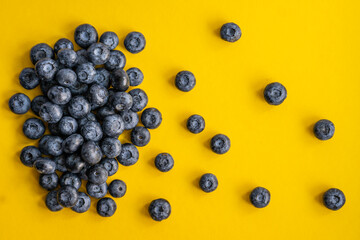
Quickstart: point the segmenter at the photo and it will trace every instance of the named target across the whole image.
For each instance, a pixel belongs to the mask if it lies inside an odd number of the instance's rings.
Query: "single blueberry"
[[[108,31],[109,32],[104,32],[101,36],[99,42],[105,44],[108,48],[112,50],[116,48],[117,47],[119,43],[119,39],[116,33]]]
[[[107,90],[110,86],[110,72],[108,71],[104,68],[97,68],[96,71],[96,73],[94,77],[94,82],[106,88]]]
[[[174,164],[174,160],[172,156],[168,153],[161,153],[157,155],[155,159],[155,164],[156,168],[162,172],[167,172],[171,170],[173,168]]]
[[[106,183],[100,184],[100,185],[89,182],[87,182],[86,186],[86,190],[87,192],[90,196],[98,199],[104,197],[107,193],[108,187]]]
[[[45,135],[40,139],[39,144],[39,149],[44,155],[59,156],[63,153],[62,146],[62,142],[63,142],[62,138],[58,136]]]
[[[100,146],[103,153],[106,157],[111,158],[117,157],[120,154],[121,150],[121,143],[117,138],[107,137],[106,136],[101,142]]]
[[[129,110],[132,106],[133,105],[133,101],[132,97],[129,93],[125,92],[116,92],[115,91],[114,96],[111,97],[110,101],[109,101],[113,108],[117,111]]]
[[[77,191],[81,186],[82,182],[80,178],[77,174],[69,172],[64,172],[61,176],[59,180],[59,183],[61,187],[70,186],[76,189]]]
[[[30,57],[31,61],[34,65],[40,60],[46,58],[54,58],[54,53],[52,48],[47,44],[43,43],[40,43],[31,48],[30,53]]]
[[[138,126],[131,131],[131,142],[135,145],[141,147],[146,146],[150,141],[150,133],[148,129],[144,127]]]
[[[199,185],[202,190],[207,193],[212,192],[217,189],[218,185],[218,181],[215,175],[210,173],[205,173],[207,174],[202,175],[201,179],[200,177]]]
[[[55,172],[56,168],[56,163],[52,160],[49,158],[44,158],[40,157],[34,162],[34,166],[37,171],[42,174],[51,174]]]
[[[100,216],[105,217],[111,217],[115,212],[117,208],[117,206],[114,200],[110,198],[103,198],[99,200],[97,204],[97,211]]]
[[[21,86],[28,90],[34,89],[35,88],[40,84],[40,80],[36,74],[35,69],[33,68],[24,68],[21,72],[19,76],[19,78]]]
[[[77,66],[76,71],[77,77],[79,82],[83,83],[90,84],[94,82],[94,78],[96,74],[96,71],[94,65],[91,63],[84,63]]]
[[[65,68],[60,70],[59,70],[56,75],[56,79],[59,84],[64,87],[70,88],[72,87],[76,87],[77,81],[77,76],[75,72],[71,69]]]
[[[189,71],[182,71],[178,73],[175,78],[175,86],[180,90],[184,92],[188,92],[194,88],[196,84],[196,80],[194,74]]]
[[[115,90],[121,91],[123,92],[127,90],[129,88],[130,84],[129,78],[127,74],[122,68],[114,70],[110,76],[111,84]]]
[[[125,130],[129,130],[135,128],[139,121],[139,117],[137,113],[130,110],[123,110],[125,111],[120,111],[119,114],[123,120],[124,124],[124,128]]]
[[[55,85],[50,88],[47,93],[48,98],[55,104],[59,105],[63,105],[68,103],[71,99],[71,93],[70,89],[62,86]]]
[[[74,86],[70,87],[69,88],[71,92],[72,95],[74,96],[78,95],[82,95],[87,92],[88,88],[88,85],[85,83],[76,82]]]
[[[35,161],[40,157],[41,157],[41,153],[39,149],[34,146],[27,146],[23,148],[20,154],[20,159],[22,163],[26,166],[31,167],[33,167]]]
[[[26,120],[23,125],[23,131],[24,135],[30,139],[34,139],[33,140],[41,138],[45,132],[45,128],[46,129],[44,124],[40,119],[36,118],[30,118]]]
[[[65,165],[65,160],[66,156],[64,155],[59,155],[61,156],[54,157],[53,160],[56,164],[56,171],[62,172],[66,172],[67,170],[66,166]]]
[[[22,93],[16,93],[10,98],[8,103],[11,111],[16,114],[25,114],[30,108],[31,103],[29,97]]]
[[[53,80],[58,70],[58,63],[54,60],[50,58],[43,58],[36,63],[35,68],[36,73],[39,78],[44,81],[49,81]]]
[[[195,114],[195,115],[190,116],[187,121],[187,127],[190,132],[197,134],[203,131],[205,127],[205,121],[203,117]]]
[[[264,97],[267,102],[271,105],[279,105],[286,99],[287,95],[287,91],[285,87],[281,84],[277,82],[275,82],[267,85],[264,90]]]
[[[261,187],[257,187],[251,192],[250,197],[250,202],[257,208],[263,208],[267,206],[269,204],[270,200],[270,192],[266,189]]]
[[[92,44],[97,42],[98,40],[98,34],[96,30],[92,25],[88,24],[81,24],[83,25],[79,25],[75,30],[74,35],[74,39],[77,44],[81,47],[83,48],[87,48]]]
[[[143,34],[139,32],[130,32],[126,37],[124,41],[124,45],[127,50],[131,53],[135,54],[140,52],[145,48],[146,42],[145,38]]]
[[[334,211],[338,210],[345,204],[346,200],[344,193],[340,190],[336,188],[331,188],[324,193],[323,198],[324,205],[329,209]]]
[[[158,109],[154,108],[146,108],[142,113],[141,117],[141,121],[146,128],[151,129],[155,129],[159,127],[162,121],[162,115]]]
[[[115,110],[110,104],[106,104],[106,105],[97,109],[97,113],[96,116],[101,120],[103,120],[105,117],[116,114]]]
[[[85,163],[78,154],[70,154],[72,155],[68,155],[65,160],[65,165],[68,171],[72,173],[80,173],[83,168],[84,168],[86,164]]]
[[[62,210],[63,208],[58,202],[57,197],[58,191],[54,190],[48,193],[46,197],[45,203],[47,207],[50,211],[55,212]]]
[[[87,93],[87,98],[91,106],[91,109],[94,110],[100,107],[105,105],[108,101],[108,90],[104,86],[97,84],[93,84],[89,89]]]
[[[121,117],[117,114],[113,114],[104,118],[102,125],[104,134],[107,136],[112,137],[118,137],[124,130],[124,123]]]
[[[78,60],[77,59],[77,53],[72,49],[65,48],[60,50],[57,55],[58,56],[58,60],[60,64],[67,68],[71,68],[75,66],[76,65]]]
[[[63,113],[62,108],[58,105],[54,104],[50,102],[46,102],[41,106],[39,111],[39,115],[45,122],[50,123],[55,123],[59,122],[63,115]]]
[[[79,64],[79,65],[84,63],[88,63],[89,61],[87,53],[87,50],[85,49],[81,49],[77,51],[76,50],[77,56],[77,64]]]
[[[92,141],[88,141],[83,144],[81,148],[81,156],[83,160],[91,165],[93,165],[99,162],[101,159],[103,155],[103,154],[98,144]]]
[[[133,105],[131,109],[132,111],[137,112],[142,111],[146,106],[148,102],[148,97],[145,92],[141,89],[137,88],[130,91],[129,92],[133,99]]]
[[[71,186],[64,186],[59,189],[57,195],[57,199],[60,205],[61,205],[64,207],[73,207],[76,205],[78,198],[78,194],[77,189]]]
[[[42,95],[40,95],[33,98],[33,100],[31,102],[31,109],[35,115],[39,116],[39,112],[42,105],[43,104],[47,102],[49,102],[48,98]]]
[[[163,199],[160,198],[160,199],[153,200],[150,204],[148,210],[150,215],[153,220],[157,221],[161,221],[166,219],[170,216],[171,212],[171,208],[170,204],[167,200]]]
[[[83,137],[79,134],[75,133],[67,137],[62,143],[63,152],[70,154],[73,153],[77,152],[81,147],[83,145],[84,141]]]
[[[117,69],[123,69],[125,66],[126,62],[126,58],[124,54],[121,51],[117,50],[111,50],[110,52],[110,56],[108,60],[104,65],[105,69],[106,69],[109,71],[113,71]]]
[[[126,143],[122,145],[122,148],[120,153],[117,157],[118,162],[124,166],[129,166],[133,165],[138,161],[139,157],[139,152],[135,145],[134,145],[130,143]]]
[[[72,117],[68,116],[65,116],[59,121],[58,126],[59,130],[62,135],[68,136],[73,134],[77,132],[78,128],[78,125],[77,120]]]
[[[81,192],[78,193],[78,198],[77,202],[74,207],[70,208],[74,211],[78,213],[83,213],[89,210],[89,209],[91,205],[91,200],[89,196],[85,193]]]
[[[87,172],[88,180],[89,181],[95,184],[100,184],[105,183],[108,177],[108,171],[103,167],[99,165],[94,165],[96,166],[92,166]]]
[[[321,140],[328,140],[332,138],[334,134],[335,130],[335,126],[334,125],[331,121],[324,119],[320,120],[314,125],[314,133],[317,138]]]
[[[59,178],[57,174],[55,173],[51,173],[53,174],[40,174],[39,181],[40,186],[45,189],[49,191],[52,190],[54,190],[58,185]]]
[[[130,84],[130,86],[136,86],[140,85],[143,81],[144,77],[144,74],[142,72],[139,68],[134,67],[129,69],[126,72],[129,78]]]
[[[118,170],[118,163],[115,158],[103,158],[99,163],[99,165],[105,168],[108,172],[108,176],[111,176],[115,174]]]
[[[210,146],[213,152],[217,153],[218,154],[223,154],[229,151],[230,147],[230,140],[226,135],[220,134],[216,134],[211,140]]]
[[[62,38],[60,39],[55,43],[54,48],[55,53],[57,53],[62,49],[72,49],[73,51],[74,47],[73,44],[70,40],[65,38]]]
[[[101,43],[94,43],[87,49],[88,55],[88,59],[95,65],[100,65],[104,64],[109,60],[110,56],[110,50],[105,44]]]
[[[88,113],[85,117],[78,119],[78,124],[80,128],[86,123],[89,121],[95,121],[97,120],[95,114],[94,114],[90,112],[91,113]]]
[[[109,184],[109,185],[108,189],[111,196],[115,198],[120,198],[124,196],[126,192],[127,188],[126,183],[121,180],[116,180],[118,179],[114,180]]]
[[[74,96],[69,103],[68,108],[68,110],[71,116],[77,119],[85,117],[91,111],[90,104],[86,99],[85,97],[81,96]]]
[[[100,123],[96,121],[88,121],[81,127],[80,131],[85,140],[90,141],[94,141],[96,142],[101,140],[103,136],[103,132]]]
[[[223,40],[230,42],[234,42],[240,39],[240,38],[242,34],[240,27],[236,24],[231,22],[223,25],[220,30],[220,35]]]

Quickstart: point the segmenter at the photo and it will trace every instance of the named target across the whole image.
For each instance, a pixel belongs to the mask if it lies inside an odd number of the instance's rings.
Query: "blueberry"
[[[215,175],[210,173],[205,173],[207,174],[202,175],[201,179],[200,177],[199,185],[202,190],[207,193],[212,192],[217,189],[218,185],[218,181]]]
[[[120,111],[119,114],[123,120],[124,124],[124,129],[127,130],[133,129],[137,125],[139,121],[139,117],[137,113],[130,110],[123,110],[125,111]]]
[[[126,72],[129,78],[130,84],[130,86],[137,86],[141,84],[143,82],[144,76],[142,72],[139,68],[134,67],[129,69]]]
[[[44,93],[42,94],[46,96],[49,89],[53,86],[57,84],[58,83],[54,80],[56,79],[51,79],[53,80],[46,81],[42,81],[40,82],[40,86],[41,92]]]
[[[55,123],[48,123],[48,128],[51,134],[51,135],[56,136],[61,136],[61,134],[59,130],[59,122]]]
[[[97,42],[98,40],[98,34],[95,28],[89,24],[84,24],[80,25],[75,29],[74,36],[75,41],[79,46],[83,48],[87,48],[92,44]]]
[[[76,73],[78,78],[78,81],[82,83],[90,84],[94,82],[94,78],[96,74],[96,71],[94,66],[90,63],[85,63],[78,65],[76,69]]]
[[[41,80],[48,81],[53,80],[58,70],[58,64],[55,60],[48,58],[43,58],[37,62],[35,66],[35,70],[37,75]]]
[[[115,72],[114,70],[110,76],[111,84],[115,90],[121,91],[125,91],[129,88],[130,84],[128,75],[127,74],[124,70],[120,68],[121,69],[116,69]]]
[[[45,122],[52,123],[57,123],[62,118],[63,114],[62,108],[58,105],[54,104],[50,102],[45,102],[41,107],[39,111],[39,115]]]
[[[21,72],[19,76],[19,78],[21,86],[28,90],[34,89],[35,88],[40,84],[40,80],[36,74],[34,68],[24,68]]]
[[[87,53],[87,50],[85,49],[81,49],[77,51],[76,50],[77,56],[77,62],[79,65],[84,63],[88,63],[89,61]]]
[[[264,97],[267,102],[271,105],[279,105],[286,99],[287,95],[287,91],[285,87],[281,84],[277,82],[275,82],[267,85],[264,90]]]
[[[88,180],[89,181],[95,184],[100,184],[105,183],[108,177],[108,171],[103,167],[99,165],[94,165],[96,166],[92,166],[87,172]]]
[[[80,131],[85,140],[91,141],[95,141],[96,142],[101,140],[103,136],[103,132],[100,123],[96,121],[88,121],[81,127]]]
[[[103,155],[103,154],[100,148],[96,143],[92,141],[87,141],[89,142],[84,143],[81,148],[81,156],[83,160],[91,165],[93,165],[99,162],[101,159]]]
[[[162,121],[162,115],[158,109],[154,108],[146,108],[142,113],[141,117],[141,121],[146,128],[151,129],[155,129],[159,127]]]
[[[65,38],[62,38],[60,39],[55,43],[54,48],[55,53],[57,53],[62,49],[72,49],[73,51],[74,47],[73,44],[70,40]]]
[[[135,145],[141,147],[146,146],[150,141],[150,133],[148,129],[144,127],[138,126],[139,127],[135,127],[131,132],[131,142]]]
[[[40,43],[31,48],[30,53],[30,57],[31,61],[34,65],[40,60],[46,58],[54,58],[54,53],[52,48],[47,44],[43,43]]]
[[[69,69],[65,68],[58,71],[56,75],[56,79],[59,84],[64,87],[70,88],[72,87],[76,87],[77,80],[77,76],[75,72],[71,69]]]
[[[196,80],[194,74],[189,71],[181,71],[176,75],[175,82],[175,86],[180,90],[184,92],[188,92],[194,88],[196,84]]]
[[[57,174],[55,173],[51,173],[53,174],[41,174],[39,178],[39,183],[41,187],[49,191],[52,190],[54,190],[58,185],[59,178]]]
[[[110,195],[115,198],[120,198],[124,196],[126,192],[127,188],[126,184],[122,180],[118,180],[116,179],[111,182],[108,188]]]
[[[91,108],[90,107],[90,103],[82,96],[74,96],[69,103],[68,110],[71,116],[77,119],[85,117],[88,113],[90,113]]]
[[[71,93],[73,96],[78,95],[82,95],[87,92],[88,88],[88,85],[84,83],[76,82],[74,86],[70,87],[69,88],[71,92]]]
[[[108,71],[104,68],[97,68],[96,71],[96,73],[94,77],[94,82],[108,89],[110,86],[110,75],[109,71]]]
[[[139,32],[130,32],[126,37],[124,41],[124,45],[127,50],[131,53],[135,54],[140,52],[145,48],[146,42],[145,38],[143,34]]]
[[[68,171],[72,173],[80,173],[83,168],[84,168],[86,164],[85,163],[78,154],[70,154],[72,155],[68,155],[65,160],[65,165]]]
[[[56,164],[56,171],[62,172],[66,172],[67,170],[66,166],[65,165],[65,155],[61,155],[59,156],[53,158],[53,159]]]
[[[42,174],[51,174],[55,172],[56,168],[56,163],[49,158],[44,158],[40,157],[34,162],[34,166],[37,171]]]
[[[28,118],[23,125],[23,131],[24,135],[30,139],[38,139],[41,137],[42,137],[45,132],[45,126],[43,122],[39,119],[35,118]]]
[[[328,140],[332,138],[334,134],[335,130],[335,126],[334,125],[331,121],[324,119],[320,120],[314,125],[314,133],[317,138],[321,140]]]
[[[103,106],[107,103],[108,99],[108,90],[104,86],[97,84],[93,84],[90,88],[87,93],[87,98],[91,106],[91,109],[94,110],[99,107]]]
[[[70,186],[76,189],[77,191],[80,188],[82,183],[80,178],[77,174],[69,172],[66,172],[62,174],[60,178],[59,183],[61,187]]]
[[[54,190],[48,193],[46,197],[45,203],[48,209],[53,212],[59,211],[63,209],[63,207],[58,203],[57,198],[58,191]]]
[[[211,140],[210,146],[213,152],[217,153],[218,154],[223,154],[229,151],[230,147],[230,140],[226,135],[220,134],[216,134]]]
[[[41,157],[41,153],[39,149],[34,146],[27,146],[23,148],[20,154],[20,159],[22,163],[26,166],[31,167],[33,167],[35,161],[40,157]]]
[[[79,150],[83,144],[84,142],[84,141],[83,137],[79,134],[75,133],[66,138],[62,143],[63,152],[70,154],[75,152]]]
[[[16,114],[25,114],[30,109],[30,105],[31,103],[29,97],[22,93],[15,93],[9,100],[9,107],[12,112]]]
[[[129,110],[132,106],[133,105],[133,101],[132,97],[129,93],[125,92],[115,92],[114,96],[111,98],[110,102],[113,108],[117,111]]]
[[[108,48],[112,50],[116,48],[117,47],[119,43],[119,39],[116,33],[112,32],[104,32],[101,36],[99,42],[105,44]]]
[[[35,115],[39,116],[39,112],[42,105],[43,104],[49,101],[48,98],[42,95],[40,95],[33,98],[33,100],[31,102],[31,109]]]
[[[96,117],[95,114],[94,114],[90,112],[91,113],[88,113],[85,117],[78,119],[78,124],[80,128],[86,123],[89,121],[96,121]]]
[[[47,93],[48,98],[55,104],[59,105],[63,105],[68,103],[71,99],[71,93],[69,89],[62,86],[55,85],[50,88]]]
[[[190,132],[197,134],[203,131],[205,127],[205,121],[203,117],[199,115],[193,115],[189,117],[187,121],[187,127]]]
[[[242,34],[240,27],[236,24],[231,22],[232,23],[227,23],[222,26],[220,30],[220,35],[223,40],[230,42],[234,42],[240,39],[240,38]]]
[[[73,118],[69,116],[65,116],[59,121],[58,126],[59,130],[62,135],[68,136],[73,134],[77,132],[78,127],[78,123],[77,123],[76,119]]]
[[[89,210],[89,209],[91,205],[91,201],[90,197],[86,194],[82,192],[79,192],[78,194],[78,198],[77,202],[74,207],[70,208],[74,211],[78,213],[83,213]]]
[[[107,137],[103,139],[100,145],[102,151],[105,156],[109,158],[113,158],[119,155],[121,151],[121,145],[120,141],[116,138]]]
[[[60,205],[61,205],[64,207],[73,207],[76,205],[78,198],[78,194],[77,189],[71,186],[64,186],[59,189],[57,195],[57,199]]]
[[[270,200],[270,192],[266,189],[261,187],[257,187],[251,192],[250,196],[250,200],[253,205],[257,208],[263,208],[267,206],[269,204]]]
[[[126,62],[126,58],[125,56],[121,51],[117,50],[111,50],[110,52],[110,56],[108,60],[104,65],[105,68],[109,71],[113,71],[117,69],[121,69],[125,67]]]
[[[113,114],[115,115],[111,115],[104,118],[102,126],[103,127],[103,131],[106,136],[113,137],[118,137],[124,130],[124,123],[122,119],[119,114]]]
[[[99,165],[105,168],[108,172],[108,176],[111,176],[115,174],[118,170],[118,162],[113,158],[103,158],[99,163]]]
[[[100,216],[105,217],[111,217],[115,212],[117,208],[117,206],[114,200],[110,198],[103,198],[99,200],[97,204],[97,211]]]
[[[117,113],[115,112],[114,108],[111,105],[107,104],[105,106],[101,107],[98,109],[97,110],[97,117],[101,120],[102,120],[106,117]]]
[[[65,49],[60,50],[57,55],[58,56],[58,60],[63,66],[67,68],[71,68],[75,66],[77,63],[77,54],[74,50],[65,48]]]
[[[167,172],[171,170],[173,168],[174,164],[174,160],[172,156],[168,153],[161,153],[157,155],[155,159],[155,164],[156,168],[162,172]]]
[[[87,49],[88,55],[88,59],[95,65],[100,65],[104,64],[109,60],[110,56],[110,50],[105,44],[101,43],[94,43]]]
[[[168,201],[160,198],[160,199],[153,200],[150,204],[148,210],[150,215],[153,220],[157,221],[161,221],[166,219],[170,216],[171,212],[171,207]]]
[[[120,153],[117,157],[118,162],[124,166],[129,166],[133,165],[138,161],[139,157],[139,152],[135,145],[128,143],[126,143],[122,145],[122,148]]]
[[[62,148],[62,142],[63,142],[62,138],[58,136],[45,135],[40,139],[39,144],[39,149],[43,154],[48,155],[55,156],[59,156],[63,153]]]
[[[98,199],[103,197],[107,194],[107,190],[108,188],[106,182],[102,184],[98,185],[90,182],[87,182],[86,186],[86,190],[87,192],[90,196]]]
[[[344,193],[340,190],[336,188],[331,188],[324,193],[323,198],[324,205],[329,209],[332,210],[338,210],[345,204],[346,200]]]
[[[145,92],[141,89],[137,88],[130,91],[129,92],[133,99],[133,105],[131,109],[132,111],[137,112],[142,111],[146,106],[148,102],[148,97]]]

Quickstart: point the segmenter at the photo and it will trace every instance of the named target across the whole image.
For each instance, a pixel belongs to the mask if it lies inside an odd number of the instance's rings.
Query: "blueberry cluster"
[[[22,69],[19,78],[21,86],[29,90],[39,86],[43,94],[36,97],[31,101],[24,93],[17,93],[10,98],[9,105],[11,111],[17,114],[26,114],[30,108],[37,117],[28,118],[23,125],[24,135],[30,139],[39,140],[38,147],[28,146],[21,151],[20,160],[25,166],[33,167],[40,173],[39,180],[40,186],[49,191],[44,204],[52,211],[58,211],[66,207],[78,213],[86,212],[90,208],[91,198],[101,199],[97,202],[97,211],[100,216],[109,217],[115,213],[117,206],[113,199],[105,197],[108,192],[114,198],[124,197],[127,189],[125,182],[115,179],[108,185],[108,177],[116,173],[120,164],[126,166],[134,165],[139,159],[138,147],[146,146],[150,140],[150,129],[157,129],[163,120],[159,110],[155,108],[147,108],[148,96],[141,88],[128,89],[142,84],[144,76],[141,70],[134,67],[125,71],[126,57],[121,51],[115,49],[119,43],[119,39],[115,32],[104,32],[98,40],[98,33],[94,27],[88,24],[82,24],[76,28],[74,35],[75,42],[82,49],[75,51],[73,42],[64,38],[58,40],[53,48],[44,43],[37,44],[30,50],[30,58],[35,67]],[[145,47],[145,38],[140,32],[131,32],[125,37],[124,46],[131,53],[140,53]],[[169,171],[174,163],[170,154],[161,154],[155,162],[160,171]],[[117,138],[125,131],[131,131],[131,143],[121,143]],[[83,181],[86,181],[86,193],[79,191]],[[45,134],[47,125],[50,134]],[[138,126],[139,119],[144,126]],[[137,114],[142,111],[141,117]]]

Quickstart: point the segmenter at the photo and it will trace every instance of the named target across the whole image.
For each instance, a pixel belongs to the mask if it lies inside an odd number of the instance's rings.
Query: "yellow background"
[[[353,0],[191,1],[16,1],[0,0],[0,78],[1,109],[0,140],[0,239],[163,239],[360,239],[360,149],[359,145],[360,121],[360,47],[359,1]],[[136,165],[129,167],[120,166],[118,173],[112,177],[124,180],[129,188],[124,198],[116,199],[118,210],[112,218],[103,218],[97,215],[94,200],[88,213],[77,214],[67,209],[53,214],[44,205],[45,191],[38,186],[38,173],[20,164],[19,153],[24,146],[35,143],[22,136],[22,124],[32,113],[20,116],[11,113],[7,105],[9,97],[17,92],[23,92],[32,98],[40,93],[39,89],[29,91],[22,89],[18,82],[18,75],[24,67],[30,67],[29,50],[36,43],[45,42],[53,46],[57,39],[64,37],[73,40],[73,30],[81,23],[93,24],[100,34],[105,31],[115,31],[122,41],[118,48],[127,56],[127,68],[137,66],[144,72],[145,78],[141,86],[149,95],[149,107],[156,107],[163,113],[163,123],[157,130],[151,130],[151,143],[140,150],[140,159]],[[267,104],[261,95],[265,85],[274,81],[282,82],[288,90],[288,97],[282,105],[275,107]],[[347,200],[344,207],[336,213],[327,209],[321,204],[321,194],[332,186],[344,190]],[[170,219],[159,223],[148,217],[147,207],[151,200],[160,197],[168,199],[172,207]],[[122,43],[127,33],[134,30],[143,32],[148,44],[143,52],[133,55],[125,50]],[[334,121],[336,129],[334,138],[325,142],[317,140],[312,133],[312,125],[322,117]],[[197,84],[193,91],[184,94],[174,87],[174,77],[179,70],[191,70],[196,76]],[[271,202],[265,209],[256,209],[248,202],[248,194],[256,186],[267,187],[271,193]],[[227,154],[219,156],[209,150],[209,139],[218,132],[230,136],[232,146]],[[220,40],[219,31],[222,24],[231,21],[238,23],[244,35],[234,44]],[[154,157],[161,152],[170,152],[175,160],[175,166],[169,173],[161,173],[153,166]],[[208,171],[218,176],[219,188],[208,195],[198,188],[198,178]],[[207,128],[199,135],[191,134],[185,127],[186,118],[195,113],[204,116]],[[122,143],[128,141],[128,136],[121,136]]]

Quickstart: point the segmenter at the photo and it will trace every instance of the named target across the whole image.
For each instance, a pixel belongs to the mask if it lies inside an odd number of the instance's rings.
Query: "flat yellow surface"
[[[0,239],[213,239],[360,239],[360,138],[360,2],[355,0],[333,0],[183,1],[16,1],[0,0],[1,35],[0,40],[1,114],[0,141]],[[61,37],[73,38],[74,29],[81,23],[89,23],[95,26],[100,34],[105,31],[115,31],[121,39],[118,49],[124,52],[127,58],[126,68],[137,66],[144,72],[145,78],[141,86],[149,95],[149,107],[156,107],[163,113],[163,124],[156,130],[151,130],[151,143],[140,150],[140,159],[136,165],[129,167],[120,166],[118,173],[112,177],[124,180],[129,188],[124,198],[116,199],[118,210],[112,218],[102,218],[96,214],[95,200],[88,213],[77,214],[67,209],[53,214],[44,205],[45,191],[38,186],[38,173],[20,164],[19,153],[24,146],[36,143],[25,138],[22,133],[22,124],[32,113],[20,116],[11,113],[7,106],[8,99],[16,92],[23,92],[32,98],[40,94],[40,90],[26,91],[18,84],[18,75],[23,68],[31,66],[28,50],[40,41],[52,45]],[[267,105],[262,96],[263,88],[272,81],[282,82],[288,90],[288,99],[278,107]],[[172,207],[171,218],[159,223],[152,220],[147,213],[148,203],[159,197],[168,199]],[[337,212],[326,209],[321,202],[321,194],[332,186],[343,190],[347,199],[345,206]],[[143,32],[148,44],[143,52],[133,55],[125,50],[122,43],[127,33],[134,30]],[[315,138],[312,132],[313,123],[322,118],[332,119],[336,127],[334,139],[323,142]],[[174,88],[174,77],[179,70],[193,71],[198,83],[192,92],[184,93]],[[249,203],[248,194],[256,186],[267,187],[271,193],[271,202],[265,209],[256,209]],[[227,154],[219,156],[209,150],[209,139],[218,132],[230,136],[232,146]],[[220,40],[219,31],[222,24],[231,21],[236,22],[242,29],[243,37],[234,44]],[[169,173],[161,173],[153,166],[154,157],[161,152],[170,152],[175,160],[175,167]],[[198,188],[199,177],[208,171],[218,176],[219,188],[208,195]],[[191,134],[185,127],[186,118],[195,113],[204,116],[207,128],[199,135]],[[128,141],[128,134],[120,138],[123,143]]]

